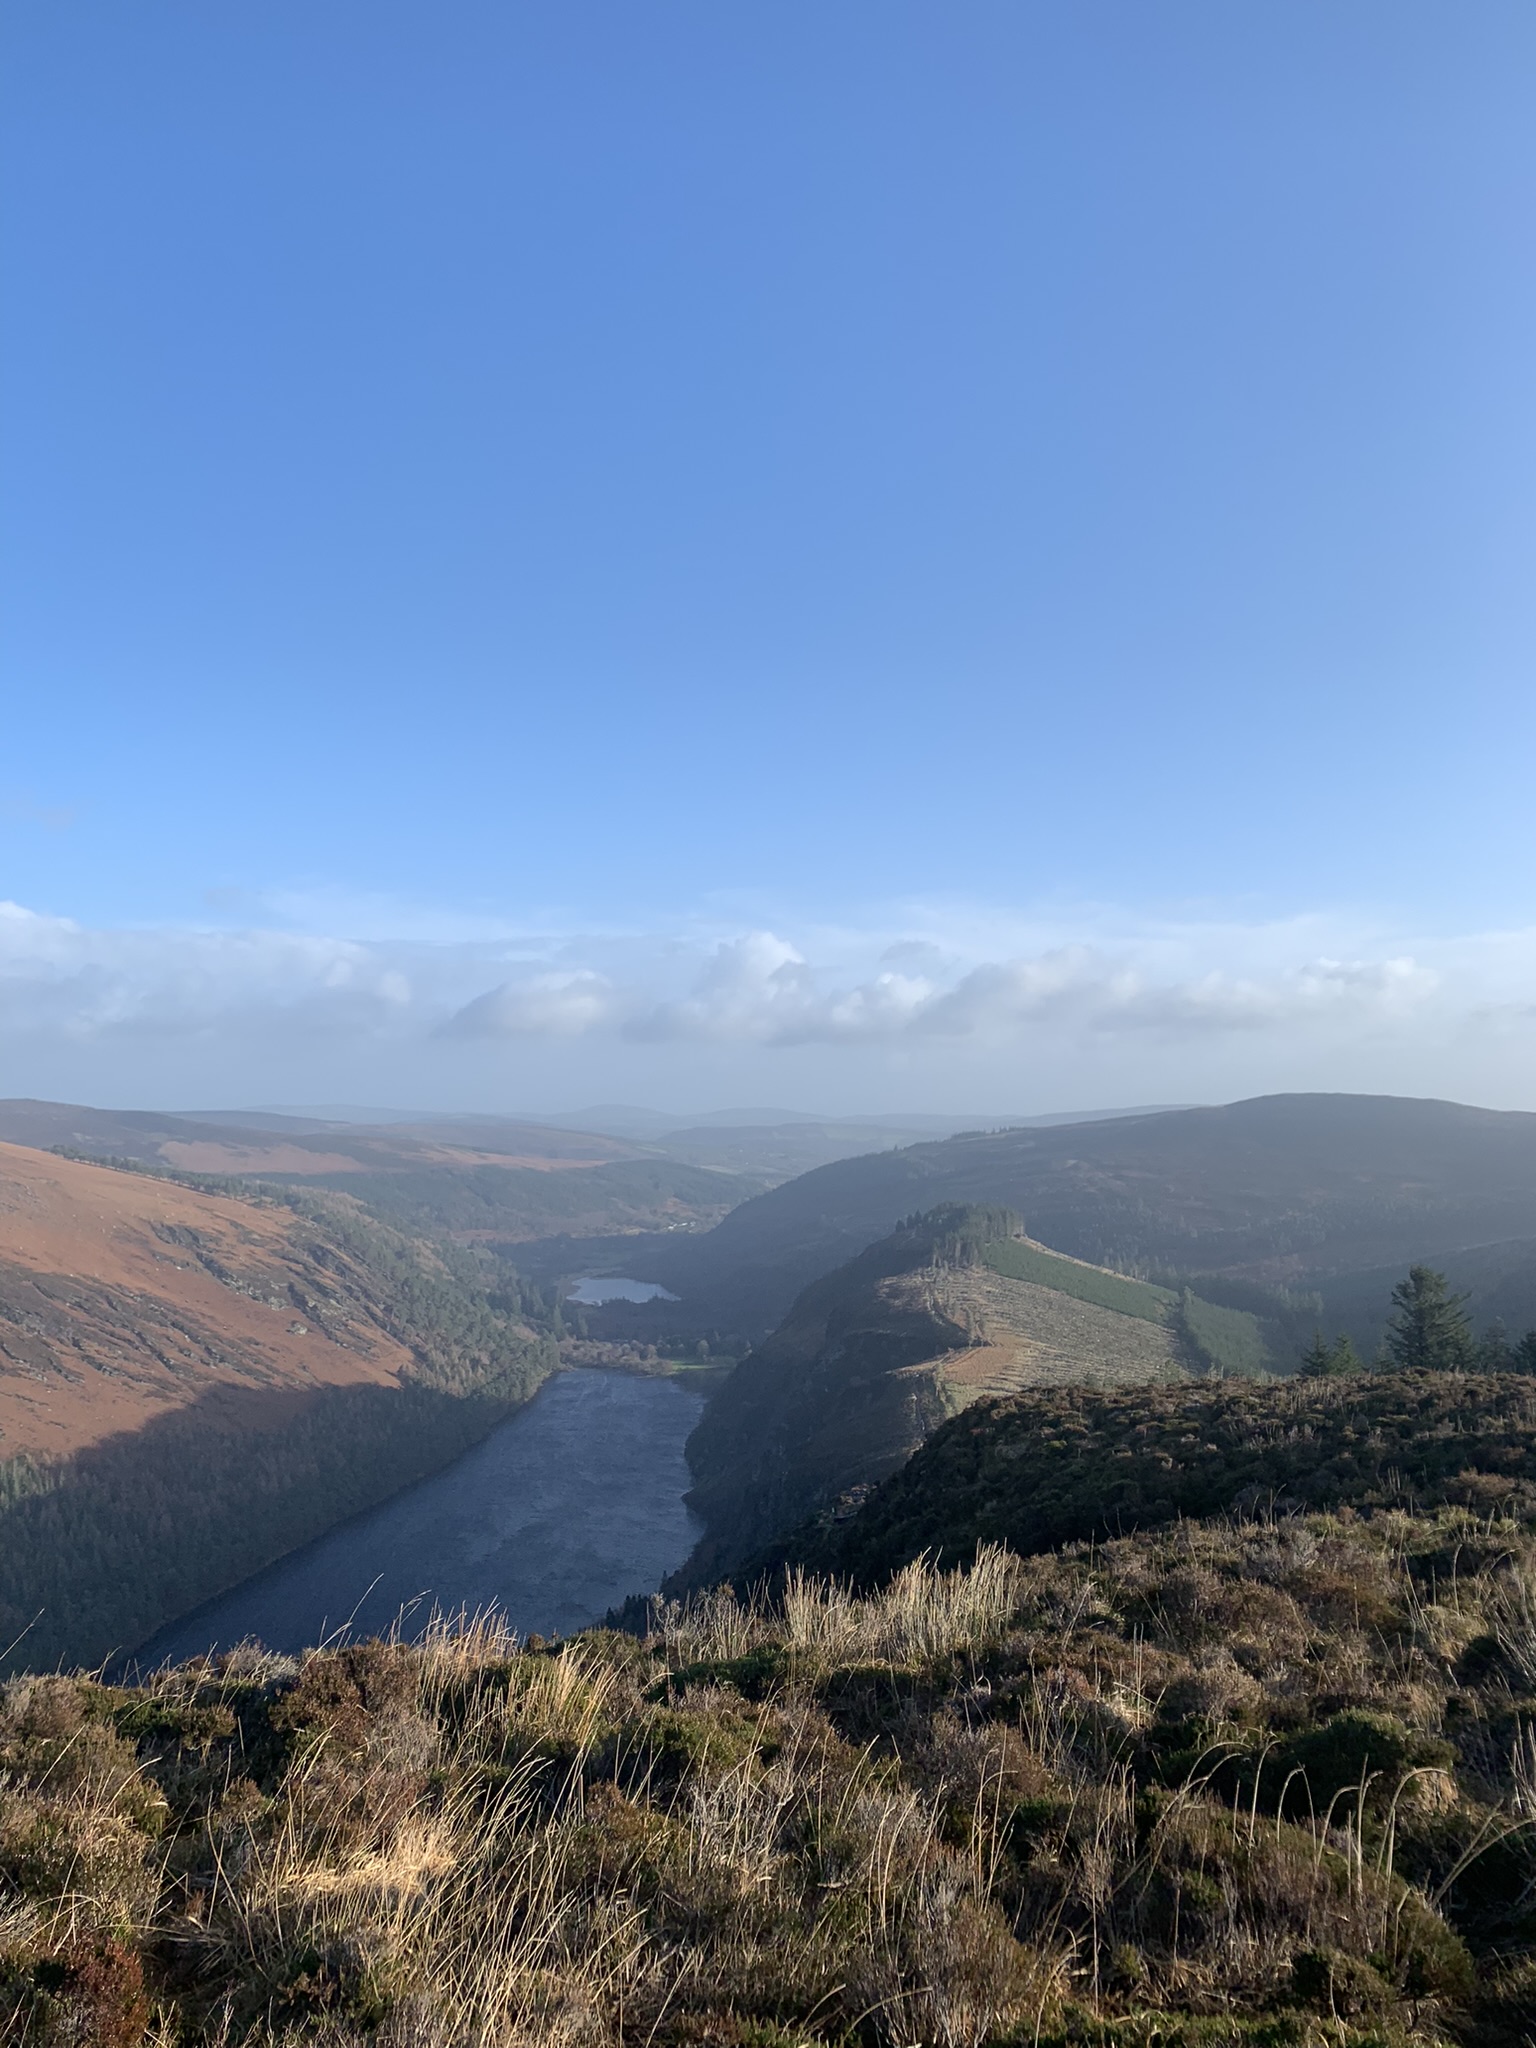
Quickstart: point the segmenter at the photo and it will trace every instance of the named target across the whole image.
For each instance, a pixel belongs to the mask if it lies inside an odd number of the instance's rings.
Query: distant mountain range
[[[1144,1110],[1064,1122],[1047,1118],[936,1138],[871,1120],[821,1121],[779,1110],[716,1112],[717,1117],[788,1116],[781,1123],[702,1121],[653,1137],[587,1127],[643,1115],[615,1105],[545,1123],[490,1116],[447,1116],[367,1125],[269,1109],[204,1116],[23,1101],[0,1102],[0,1141],[132,1160],[172,1173],[261,1179],[350,1193],[393,1224],[495,1246],[546,1283],[590,1269],[657,1281],[678,1297],[677,1334],[767,1333],[809,1283],[887,1233],[902,1217],[946,1201],[1002,1204],[1022,1215],[1031,1237],[1075,1257],[1159,1277],[1201,1276],[1238,1307],[1243,1286],[1290,1292],[1296,1308],[1375,1346],[1390,1275],[1417,1258],[1440,1264],[1477,1294],[1481,1312],[1523,1328],[1536,1321],[1536,1116],[1409,1098],[1292,1094],[1213,1108]]]
[[[15,1099],[0,1102],[0,1141],[120,1159],[176,1173],[263,1179],[345,1191],[400,1225],[515,1246],[549,1241],[536,1263],[549,1278],[584,1260],[584,1241],[707,1230],[741,1201],[814,1168],[852,1156],[907,1146],[962,1127],[959,1119],[919,1117],[905,1121],[858,1117],[835,1123],[791,1110],[716,1111],[690,1122],[619,1106],[547,1120],[479,1114],[428,1114],[321,1107],[185,1112],[118,1110]]]
[[[599,1131],[641,1139],[660,1139],[675,1131],[708,1128],[742,1129],[804,1125],[910,1133],[912,1137],[941,1138],[964,1130],[1046,1126],[1149,1113],[1143,1108],[1037,1113],[978,1112],[950,1114],[893,1111],[886,1113],[822,1113],[780,1108],[730,1108],[682,1114],[670,1114],[631,1105],[601,1105],[582,1110],[546,1115],[536,1119],[556,1126]]]
[[[706,1229],[742,1200],[770,1185],[774,1177],[637,1145],[625,1139],[492,1118],[363,1125],[251,1112],[245,1122],[214,1123],[174,1112],[108,1110],[28,1100],[0,1101],[0,1141],[124,1161],[175,1174],[263,1181],[348,1193],[394,1224],[474,1242],[513,1244],[550,1237]]]
[[[547,1127],[577,1129],[643,1141],[659,1139],[677,1131],[710,1128],[740,1129],[802,1125],[900,1130],[916,1136],[940,1137],[964,1130],[1079,1122],[1147,1113],[1154,1109],[1189,1105],[1160,1105],[1050,1113],[826,1113],[783,1108],[733,1108],[671,1113],[629,1104],[610,1104],[563,1112],[521,1111],[504,1113],[381,1110],[356,1106],[269,1106],[252,1110],[191,1112],[198,1120],[226,1125],[304,1122],[320,1129],[336,1122],[370,1125],[427,1122],[514,1122]]]

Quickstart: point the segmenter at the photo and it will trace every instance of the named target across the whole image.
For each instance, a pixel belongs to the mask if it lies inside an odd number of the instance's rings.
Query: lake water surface
[[[134,1661],[146,1667],[256,1638],[275,1650],[296,1652],[345,1627],[355,1636],[386,1632],[407,1608],[406,1635],[421,1627],[431,1609],[498,1607],[518,1632],[567,1633],[592,1623],[631,1593],[651,1592],[686,1556],[702,1530],[681,1499],[690,1482],[682,1448],[702,1409],[702,1397],[678,1380],[576,1368],[556,1375],[532,1400],[454,1464],[337,1528],[156,1635],[136,1652]]]
[[[598,1305],[614,1299],[641,1304],[654,1299],[675,1301],[680,1298],[657,1283],[616,1276],[588,1276],[579,1280],[567,1297],[570,1301],[584,1305]]]

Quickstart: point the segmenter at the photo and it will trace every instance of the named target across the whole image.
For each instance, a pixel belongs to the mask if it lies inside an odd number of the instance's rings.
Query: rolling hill
[[[968,1135],[829,1164],[740,1205],[709,1233],[690,1242],[648,1245],[644,1277],[664,1283],[703,1321],[759,1329],[775,1325],[803,1287],[887,1233],[903,1215],[944,1202],[998,1203],[1021,1213],[1032,1236],[1080,1259],[1150,1273],[1311,1291],[1335,1275],[1444,1259],[1463,1248],[1536,1237],[1536,1115],[1414,1099],[1341,1095],[1279,1095],[1234,1104],[1055,1127]]]
[[[466,1242],[517,1244],[548,1238],[706,1230],[738,1203],[769,1185],[767,1176],[737,1173],[614,1138],[490,1117],[436,1119],[371,1127],[276,1115],[225,1125],[167,1112],[99,1110],[79,1105],[0,1100],[0,1140],[79,1156],[127,1160],[176,1175],[254,1180],[347,1193],[399,1228],[442,1234]]]
[[[688,1444],[695,1485],[689,1499],[708,1531],[683,1575],[695,1584],[736,1568],[814,1511],[895,1471],[945,1419],[983,1400],[1029,1388],[1143,1386],[1184,1377],[1212,1362],[1189,1331],[1184,1297],[1061,1255],[1018,1236],[1017,1220],[1006,1211],[950,1205],[915,1218],[803,1292],[782,1325],[747,1357],[715,1395]],[[1240,1369],[1264,1355],[1253,1318],[1231,1316],[1224,1333]]]

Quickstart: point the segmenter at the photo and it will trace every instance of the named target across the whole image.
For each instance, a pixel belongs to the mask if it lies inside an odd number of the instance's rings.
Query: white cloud
[[[612,1007],[612,990],[603,976],[589,971],[537,974],[519,983],[503,983],[472,1000],[450,1018],[444,1028],[445,1035],[472,1038],[574,1037],[598,1028],[608,1020]]]
[[[1046,1024],[1092,1033],[1144,1031],[1202,1033],[1300,1025],[1314,1019],[1403,1015],[1435,996],[1441,978],[1410,959],[1347,962],[1324,958],[1278,968],[1269,978],[1235,977],[1218,968],[1182,978],[1160,979],[1146,966],[1084,945],[1051,948],[1032,957],[983,962],[945,982],[886,969],[849,986],[823,988],[803,955],[771,934],[758,933],[720,946],[688,998],[632,1013],[624,1028],[640,1038],[709,1038],[782,1045],[856,1043],[911,1038],[1007,1040]]]
[[[345,939],[308,937],[267,930],[238,933],[173,930],[91,931],[65,918],[45,917],[9,902],[0,904],[0,1038],[55,1032],[80,1041],[127,1033],[178,1034],[224,1028],[282,1015],[301,1018],[309,1029],[365,1030],[396,1021],[412,1008],[413,986],[400,965],[376,949]]]
[[[932,904],[870,917],[863,926],[712,930],[691,919],[654,933],[491,930],[479,922],[412,919],[391,937],[386,905],[372,907],[369,938],[281,928],[100,930],[0,904],[0,1046],[17,1085],[42,1047],[45,1092],[103,1093],[92,1074],[175,1073],[176,1047],[202,1047],[205,1073],[247,1100],[280,1055],[288,1090],[308,1072],[367,1072],[415,1100],[447,1099],[448,1081],[484,1089],[500,1071],[587,1094],[649,1085],[646,1075],[709,1076],[729,1098],[780,1075],[838,1097],[858,1077],[915,1075],[949,1102],[1064,1089],[1112,1100],[1195,1098],[1281,1085],[1380,1086],[1508,1099],[1536,1044],[1536,930],[1423,937],[1344,918],[1149,920],[1095,910],[1044,917]]]

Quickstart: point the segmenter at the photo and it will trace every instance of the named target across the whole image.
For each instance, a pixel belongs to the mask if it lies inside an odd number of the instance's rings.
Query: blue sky
[[[536,1109],[592,1099],[1028,1110],[1314,1086],[1379,1087],[1536,1107],[1536,904],[1532,904],[1536,621],[1536,16],[1527,5],[1323,4],[577,4],[0,0],[2,608],[0,1092],[171,1102],[337,1099]]]

